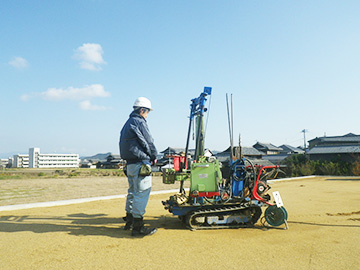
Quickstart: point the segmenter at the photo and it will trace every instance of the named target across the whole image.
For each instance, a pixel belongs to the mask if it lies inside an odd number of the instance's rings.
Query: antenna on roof
[[[309,131],[306,129],[304,129],[301,131],[304,135],[304,150],[306,150],[306,138],[305,133]]]

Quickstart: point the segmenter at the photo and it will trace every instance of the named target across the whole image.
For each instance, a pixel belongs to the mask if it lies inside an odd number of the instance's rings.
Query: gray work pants
[[[142,218],[145,213],[145,209],[148,202],[152,184],[152,176],[139,176],[140,166],[141,168],[142,163],[131,164],[127,165],[127,174],[129,186],[125,209],[127,213],[131,213],[134,218]]]

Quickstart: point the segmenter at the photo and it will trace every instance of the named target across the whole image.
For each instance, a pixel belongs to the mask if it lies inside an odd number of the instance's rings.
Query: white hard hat
[[[134,108],[137,107],[142,107],[146,108],[150,110],[153,110],[151,106],[151,104],[150,100],[144,97],[140,97],[136,99],[133,106]]]

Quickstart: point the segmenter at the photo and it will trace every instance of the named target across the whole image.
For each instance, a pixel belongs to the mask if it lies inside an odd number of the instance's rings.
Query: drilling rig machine
[[[188,132],[185,151],[185,155],[173,155],[174,163],[174,168],[167,168],[163,170],[163,183],[172,185],[176,181],[180,182],[180,191],[173,195],[167,200],[162,202],[166,210],[175,215],[191,229],[209,229],[230,228],[251,227],[262,217],[262,207],[267,207],[261,220],[264,225],[277,226],[284,224],[288,228],[286,220],[288,216],[278,192],[273,192],[275,203],[270,202],[272,197],[268,194],[270,187],[267,182],[268,179],[275,178],[279,170],[279,166],[262,166],[254,165],[252,161],[242,156],[240,144],[236,155],[234,152],[232,140],[232,115],[230,120],[228,102],[227,105],[228,111],[231,151],[228,166],[224,166],[214,156],[205,156],[204,141],[205,137],[204,126],[204,116],[207,111],[205,107],[207,97],[211,95],[212,87],[205,87],[200,96],[191,100]],[[192,127],[195,121],[195,151],[192,161],[189,155],[189,144]],[[190,187],[187,193],[184,187],[184,182],[190,180]],[[232,100],[231,102],[231,115],[232,113]]]

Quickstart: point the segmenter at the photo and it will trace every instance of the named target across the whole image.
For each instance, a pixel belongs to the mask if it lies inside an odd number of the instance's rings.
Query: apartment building
[[[79,154],[44,154],[40,153],[40,148],[30,148],[29,151],[29,168],[78,168],[80,163]]]
[[[14,155],[14,163],[13,167],[28,168],[78,168],[80,161],[79,154],[46,154],[40,153],[40,148],[29,148],[29,155]]]
[[[13,162],[12,167],[21,168],[29,168],[29,155],[25,154],[18,154],[13,156]]]

